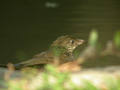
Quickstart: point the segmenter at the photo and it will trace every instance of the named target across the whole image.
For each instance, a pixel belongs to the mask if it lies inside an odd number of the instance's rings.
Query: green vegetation
[[[116,47],[118,47],[120,50],[120,31],[118,31],[115,33],[114,40]]]
[[[51,47],[51,49],[53,53],[56,57],[58,57],[67,50],[63,47],[57,46],[53,46],[55,47]]]
[[[107,75],[103,77],[104,84],[100,85],[102,86],[97,86],[96,83],[100,82],[98,81],[95,83],[94,84],[91,80],[83,79],[79,79],[79,78],[75,81],[82,82],[81,84],[77,85],[73,82],[75,80],[70,79],[70,73],[66,72],[58,72],[56,68],[50,65],[47,65],[46,68],[46,72],[43,73],[39,75],[35,75],[36,70],[35,69],[31,70],[35,72],[33,74],[32,72],[28,74],[27,72],[25,75],[25,77],[20,78],[10,79],[5,82],[8,85],[6,89],[3,90],[120,90],[120,78],[114,78],[111,76],[108,77]],[[40,81],[39,79],[42,77],[42,78]],[[32,76],[33,77],[29,77],[30,76],[29,75]],[[28,72],[28,70],[26,71]],[[27,78],[26,76],[28,76]]]
[[[89,41],[89,45],[94,46],[97,44],[98,40],[98,33],[96,29],[93,29],[90,34]]]

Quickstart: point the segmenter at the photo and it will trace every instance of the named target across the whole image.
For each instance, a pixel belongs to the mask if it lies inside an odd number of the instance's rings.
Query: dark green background
[[[52,42],[54,40],[58,37],[62,35],[69,34],[77,35],[82,38],[86,40],[87,40],[89,33],[92,28],[97,28],[99,32],[100,36],[100,40],[103,41],[103,42],[112,38],[115,31],[120,29],[120,0],[4,0],[0,1],[0,63],[4,64],[10,62],[15,63],[26,59],[39,52],[46,50]],[[54,8],[53,7],[49,7],[49,8],[45,6],[46,2],[52,3],[54,4],[58,4],[58,6]]]

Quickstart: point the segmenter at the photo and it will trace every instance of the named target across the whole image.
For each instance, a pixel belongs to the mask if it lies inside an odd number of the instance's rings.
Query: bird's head
[[[73,52],[74,49],[80,45],[84,43],[84,40],[73,37],[73,36],[66,35],[64,36],[59,37],[52,43],[51,47],[58,46],[63,47],[69,52]]]

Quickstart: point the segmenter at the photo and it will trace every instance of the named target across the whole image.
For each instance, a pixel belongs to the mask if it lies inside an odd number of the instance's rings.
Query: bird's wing
[[[33,58],[26,61],[24,61],[15,65],[16,66],[23,66],[23,67],[27,66],[31,66],[41,64],[47,64],[52,63],[54,58],[53,55],[48,52],[44,52],[44,53],[39,54],[33,57]]]

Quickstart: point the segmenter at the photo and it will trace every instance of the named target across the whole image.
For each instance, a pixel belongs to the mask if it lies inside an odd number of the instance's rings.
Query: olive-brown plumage
[[[30,66],[41,64],[49,64],[54,63],[55,58],[57,57],[59,60],[60,65],[62,63],[68,62],[74,60],[74,58],[72,54],[74,49],[78,46],[82,44],[83,44],[84,40],[78,39],[68,35],[66,35],[64,36],[58,37],[51,45],[49,49],[46,51],[41,53],[34,56],[33,57],[33,58],[26,61],[20,62],[22,63],[15,64],[15,66],[25,67]]]

